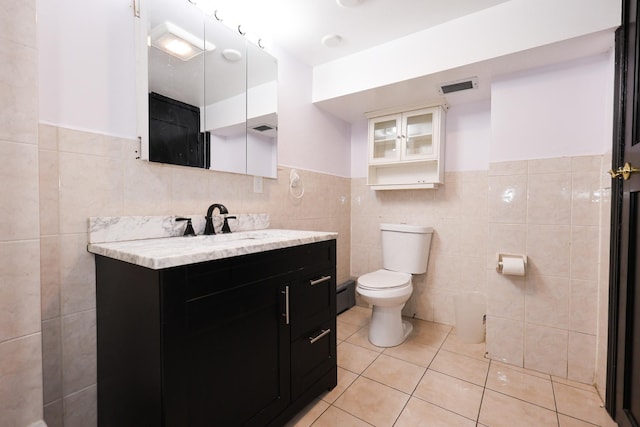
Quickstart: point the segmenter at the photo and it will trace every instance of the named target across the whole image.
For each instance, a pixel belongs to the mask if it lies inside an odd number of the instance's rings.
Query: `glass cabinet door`
[[[376,118],[370,121],[370,127],[369,129],[371,142],[370,149],[370,162],[379,162],[394,161],[400,159],[400,149],[399,145],[400,139],[398,129],[400,122],[398,115]]]
[[[433,110],[428,109],[414,112],[403,117],[403,135],[402,153],[401,158],[406,159],[410,159],[429,158],[435,156],[434,147],[434,115]]]

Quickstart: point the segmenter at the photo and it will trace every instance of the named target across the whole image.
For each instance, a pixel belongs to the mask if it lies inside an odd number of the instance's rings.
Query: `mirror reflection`
[[[148,0],[145,30],[147,41],[145,46],[148,69],[148,96],[144,101],[149,106],[140,110],[148,113],[148,140],[142,132],[142,143],[147,145],[148,160],[153,161],[268,177],[276,177],[277,153],[277,62],[271,55],[195,7],[187,0]]]

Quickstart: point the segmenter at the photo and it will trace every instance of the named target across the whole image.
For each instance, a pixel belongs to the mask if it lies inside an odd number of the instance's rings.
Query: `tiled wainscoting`
[[[488,171],[446,172],[444,184],[438,190],[370,191],[364,179],[352,179],[352,240],[351,271],[355,277],[382,267],[379,223],[400,222],[432,226],[434,231],[427,273],[413,277],[414,291],[403,312],[407,316],[450,325],[455,325],[454,296],[465,292],[478,291],[485,295],[487,304],[487,348],[490,358],[588,384],[597,383],[602,394],[605,383],[609,239],[610,177],[604,171],[610,168],[610,155],[597,155],[492,163]],[[526,254],[529,260],[526,276],[502,276],[496,272],[496,253]]]

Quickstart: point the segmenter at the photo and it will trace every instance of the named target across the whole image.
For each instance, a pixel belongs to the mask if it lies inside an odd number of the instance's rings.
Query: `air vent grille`
[[[440,92],[443,94],[447,94],[455,92],[477,88],[478,85],[477,80],[477,76],[453,82],[445,83],[440,86]]]

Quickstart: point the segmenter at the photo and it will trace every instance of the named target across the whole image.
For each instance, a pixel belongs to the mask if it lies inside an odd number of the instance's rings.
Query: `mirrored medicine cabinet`
[[[140,0],[136,28],[137,47],[138,131],[141,138],[141,156],[144,160],[273,178],[277,176],[277,61],[273,56],[241,35],[205,13],[188,0]]]

